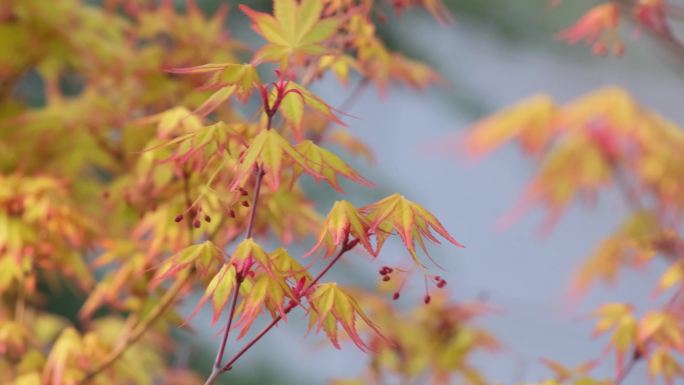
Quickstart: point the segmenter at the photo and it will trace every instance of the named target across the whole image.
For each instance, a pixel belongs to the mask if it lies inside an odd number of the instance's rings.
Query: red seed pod
[[[391,274],[393,271],[394,270],[390,267],[387,267],[386,265],[385,269],[387,273],[387,274]]]
[[[432,278],[436,281],[440,281],[443,279],[438,275],[436,276],[435,276]]]
[[[384,276],[385,275],[387,274],[385,269],[384,267],[379,270],[379,274]]]
[[[229,209],[228,214],[231,218],[236,218],[236,215],[234,210],[233,209]]]
[[[248,195],[247,189],[246,191],[244,188],[239,188],[239,191],[242,196],[244,196]]]
[[[250,205],[247,201],[243,201],[242,200],[241,205],[245,207],[249,207]]]
[[[182,221],[184,217],[183,214],[180,214],[176,216],[174,220],[177,224],[178,223]]]
[[[384,275],[382,279],[382,280],[386,282],[390,280],[391,278],[390,276],[386,275]]]
[[[442,280],[438,282],[437,285],[438,288],[444,288],[442,287],[446,286],[447,282],[444,280]]]
[[[205,215],[204,218],[205,222],[210,223],[211,221],[211,217],[209,215]]]
[[[201,223],[199,219],[195,219],[192,224],[195,228],[199,228],[201,225]]]
[[[392,299],[394,300],[398,300],[400,298],[400,294],[399,292],[395,292],[393,295]]]
[[[429,295],[425,295],[424,299],[423,300],[426,305],[430,303],[431,299],[431,296]]]

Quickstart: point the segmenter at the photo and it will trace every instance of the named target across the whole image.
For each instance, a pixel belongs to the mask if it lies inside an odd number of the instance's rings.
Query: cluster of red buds
[[[443,288],[447,283],[448,282],[441,277],[439,276],[434,276],[433,278],[436,283],[437,288]]]
[[[201,228],[201,219],[200,221],[202,211],[201,207],[192,206],[187,212],[189,214],[189,218],[193,218],[192,221],[192,226],[195,228]],[[185,218],[185,214],[179,214],[175,217],[174,221],[177,223],[181,222]],[[208,214],[204,214],[203,218],[205,222],[209,223],[211,222],[211,218]]]
[[[382,280],[385,282],[390,281],[391,277],[391,273],[392,274],[394,270],[390,267],[386,266],[384,266],[379,270],[379,274],[382,276]]]

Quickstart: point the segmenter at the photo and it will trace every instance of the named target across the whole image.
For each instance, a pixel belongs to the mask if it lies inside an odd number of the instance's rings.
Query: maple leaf
[[[681,378],[684,377],[684,368],[673,355],[669,348],[660,347],[649,355],[648,362],[649,376],[655,384],[655,377],[662,376],[667,385],[673,385],[674,381],[677,377]]]
[[[285,309],[285,301],[289,299],[298,301],[291,289],[281,277],[273,277],[266,274],[262,274],[252,279],[246,279],[242,287],[245,293],[244,296],[245,299],[238,310],[240,314],[237,324],[243,325],[238,337],[242,337],[248,332],[251,325],[261,313],[264,307],[269,310],[273,317],[278,313],[287,323],[287,312]]]
[[[338,79],[342,85],[346,86],[348,83],[350,69],[353,69],[360,73],[361,70],[356,60],[352,57],[348,55],[324,55],[324,56],[319,57],[317,71],[322,74],[330,70]]]
[[[680,262],[676,262],[669,266],[661,276],[657,286],[656,293],[660,294],[673,287],[678,285],[680,287],[684,285],[684,263]]]
[[[313,247],[306,255],[310,255],[323,245],[325,249],[324,257],[328,257],[351,236],[355,237],[365,247],[367,251],[373,255],[378,255],[373,249],[369,238],[369,234],[371,230],[371,225],[368,219],[354,206],[350,202],[342,200],[334,203],[323,225],[323,229],[320,234],[317,243]]]
[[[214,271],[218,269],[224,261],[223,254],[219,248],[210,241],[207,240],[199,244],[189,246],[181,250],[170,257],[160,266],[152,280],[152,288],[156,287],[161,281],[169,277],[174,276],[187,269],[194,267],[201,277],[205,275],[210,271]]]
[[[305,157],[307,163],[311,169],[315,172],[314,176],[315,180],[324,179],[336,190],[344,193],[337,179],[337,174],[342,175],[359,184],[369,187],[373,187],[373,183],[364,178],[349,166],[338,156],[324,148],[317,145],[312,140],[304,140],[295,146],[296,150]],[[297,167],[295,170],[295,176],[304,170]]]
[[[235,148],[237,144],[242,144],[243,139],[233,127],[229,126],[223,122],[219,122],[208,126],[201,127],[192,131],[179,136],[165,143],[148,149],[148,151],[168,147],[174,147],[173,152],[168,158],[161,160],[164,162],[170,161],[182,165],[190,166],[186,169],[202,170],[215,155],[220,156],[224,151],[228,153]]]
[[[662,346],[666,346],[681,351],[684,347],[684,331],[681,326],[677,315],[669,311],[651,311],[644,316],[639,323],[638,332],[638,343],[643,344],[648,341]]]
[[[593,51],[598,55],[606,53],[608,43],[612,46],[612,50],[615,55],[620,55],[624,49],[622,44],[617,34],[617,30],[620,18],[620,6],[615,2],[611,1],[595,6],[588,11],[580,19],[577,23],[558,34],[558,38],[566,41],[570,44],[575,44],[583,39],[592,44]]]
[[[233,94],[236,91],[237,87],[236,85],[230,85],[219,89],[207,98],[207,100],[195,109],[194,112],[197,115],[203,118],[207,116],[216,109],[220,105],[228,100]]]
[[[517,139],[526,153],[537,154],[546,149],[553,137],[554,131],[551,125],[558,108],[552,98],[546,95],[537,95],[505,109],[474,124],[472,129],[463,142],[466,151],[471,155],[480,156],[490,152],[507,142]]]
[[[280,91],[283,96],[280,105],[279,110],[284,118],[291,126],[295,136],[300,141],[303,135],[302,124],[304,118],[305,106],[319,113],[329,121],[344,126],[344,124],[335,114],[332,108],[321,99],[305,88],[289,80],[284,89]],[[275,89],[269,97],[272,106],[278,95]]]
[[[377,242],[376,253],[380,250],[387,237],[394,231],[398,233],[413,259],[419,266],[423,266],[416,253],[415,245],[416,241],[421,247],[425,254],[429,257],[423,238],[426,238],[435,243],[440,244],[439,240],[432,234],[431,229],[456,246],[465,247],[453,238],[435,216],[423,207],[398,194],[394,194],[361,209],[370,221],[370,231],[375,234]]]
[[[297,60],[309,56],[322,56],[330,51],[321,44],[328,39],[337,31],[340,24],[339,20],[335,18],[320,18],[324,3],[318,0],[304,0],[300,2],[293,0],[274,0],[273,15],[255,11],[244,5],[240,5],[240,9],[251,19],[253,29],[268,41],[267,45],[263,47],[255,54],[254,62],[269,61],[280,62],[282,69],[286,69],[291,59]]]
[[[251,238],[246,238],[237,246],[230,259],[230,263],[235,265],[239,274],[244,278],[244,276],[251,268],[255,264],[263,269],[270,276],[275,278],[276,276],[272,267],[271,258],[263,249],[262,247]]]
[[[334,346],[339,349],[338,332],[337,328],[339,324],[356,345],[363,351],[369,351],[369,348],[360,337],[356,328],[356,317],[361,318],[368,327],[381,336],[383,335],[374,324],[365,314],[355,299],[334,283],[316,284],[307,296],[307,298],[311,306],[309,325],[310,330],[315,324],[319,332],[322,328]]]
[[[202,65],[190,67],[172,69],[167,72],[178,74],[207,74],[212,75],[200,89],[220,89],[235,85],[235,91],[239,99],[244,102],[248,99],[255,87],[261,84],[260,78],[254,65],[247,63],[238,64],[238,63],[211,63]]]
[[[620,303],[609,303],[603,305],[592,314],[598,318],[596,326],[594,330],[594,335],[602,334],[610,330],[613,330],[611,337],[612,346],[616,352],[616,357],[617,371],[621,372],[625,360],[625,356],[628,351],[638,340],[638,324],[633,314],[633,306]]]
[[[600,280],[609,283],[614,283],[621,269],[630,266],[637,267],[652,258],[654,254],[653,243],[661,232],[661,228],[658,224],[658,219],[651,213],[642,211],[635,213],[628,217],[616,232],[608,238],[603,240],[600,245],[596,248],[574,276],[571,289],[574,295],[580,295],[587,291],[591,285]],[[668,277],[666,283],[670,282],[673,277]],[[661,290],[666,288],[661,286]]]
[[[205,292],[198,303],[195,311],[193,315],[197,313],[204,303],[211,298],[214,313],[212,321],[212,324],[216,322],[219,318],[230,297],[230,295],[236,287],[237,283],[237,272],[234,264],[224,264],[214,276],[207,286]]]
[[[298,284],[302,279],[309,282],[312,278],[307,268],[303,266],[294,258],[289,254],[285,248],[280,247],[269,254],[270,263],[276,273],[281,276],[287,278],[292,277]]]
[[[157,123],[157,136],[161,139],[183,134],[200,129],[202,125],[201,117],[195,114],[185,107],[179,106],[170,109],[157,114],[151,115],[140,119],[133,123],[143,125]]]
[[[277,189],[280,184],[282,171],[284,163],[290,163],[298,165],[312,175],[317,175],[309,166],[306,159],[284,138],[283,138],[276,130],[268,129],[260,132],[251,142],[248,149],[243,153],[236,170],[236,175],[231,185],[231,189],[234,190],[243,185],[248,178],[253,174],[256,167],[261,166],[266,173],[266,177],[270,179],[274,188]]]
[[[607,186],[613,179],[613,165],[612,160],[606,157],[600,144],[590,132],[576,130],[567,135],[562,142],[557,144],[544,161],[539,172],[529,184],[517,206],[500,221],[506,226],[528,209],[532,202],[539,202],[547,208],[548,212],[541,228],[546,232],[550,231],[573,199],[579,196],[594,196],[600,187]]]

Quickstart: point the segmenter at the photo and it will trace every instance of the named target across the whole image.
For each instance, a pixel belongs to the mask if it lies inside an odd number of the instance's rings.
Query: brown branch
[[[219,346],[212,370],[204,385],[213,384],[218,376],[222,373],[222,362],[235,313],[240,288],[246,272],[241,271],[236,273],[237,284],[235,288],[229,313],[224,332],[221,342]],[[256,177],[251,207],[245,237],[245,239],[251,238],[253,234],[255,219],[264,173],[263,167],[259,166],[255,171]],[[270,129],[270,125],[271,119],[266,129]]]
[[[142,337],[145,333],[173,303],[177,296],[185,285],[190,279],[192,275],[191,270],[186,270],[164,294],[156,307],[152,309],[148,316],[134,327],[130,333],[123,337],[121,341],[100,364],[88,372],[84,378],[77,383],[83,385],[97,376],[113,365],[117,360],[123,356],[126,351]]]

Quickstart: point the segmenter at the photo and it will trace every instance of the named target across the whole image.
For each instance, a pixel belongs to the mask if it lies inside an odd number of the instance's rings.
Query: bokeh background
[[[626,25],[626,54],[622,57],[594,57],[588,47],[568,47],[553,38],[557,32],[575,21],[594,1],[567,1],[554,8],[545,0],[447,0],[456,21],[449,25],[438,24],[424,12],[410,11],[380,28],[391,47],[430,64],[444,76],[443,84],[421,93],[406,88],[392,88],[383,96],[370,86],[357,94],[347,111],[349,130],[369,144],[378,159],[371,165],[357,159],[349,160],[378,185],[374,190],[351,189],[352,200],[362,205],[388,192],[398,191],[437,213],[444,224],[466,248],[432,248],[432,254],[447,270],[439,274],[449,280],[448,290],[459,300],[482,298],[499,311],[481,321],[505,345],[500,354],[478,356],[476,363],[492,382],[511,383],[539,380],[549,373],[538,360],[548,356],[570,365],[601,356],[607,341],[589,339],[593,325],[586,315],[599,303],[624,300],[648,308],[655,304],[650,292],[661,271],[657,267],[628,273],[616,287],[601,287],[580,300],[571,301],[567,289],[572,272],[597,243],[614,229],[627,210],[617,193],[602,194],[594,206],[573,206],[549,235],[540,234],[541,214],[533,211],[505,230],[497,226],[498,219],[514,206],[536,166],[511,147],[482,160],[467,159],[458,148],[459,138],[473,122],[503,107],[542,91],[564,102],[606,85],[624,86],[638,101],[677,122],[683,122],[681,62],[658,44]],[[333,378],[352,376],[362,371],[367,358],[352,345],[338,351],[313,339],[304,340],[305,324],[294,315],[293,322],[280,326],[251,352],[236,370],[220,380],[227,384],[322,384]],[[213,358],[219,327],[211,328],[208,310],[193,318],[194,336],[178,331],[178,338],[185,340],[176,356],[206,371]],[[226,2],[232,8],[226,25],[236,37],[260,43],[234,1],[198,0],[200,7],[209,14]],[[378,276],[363,263],[338,269],[335,279],[374,286]],[[353,90],[353,85],[345,89],[332,79],[324,79],[315,90],[329,103],[338,107]],[[408,306],[421,302],[422,286],[418,282],[407,289],[401,303]],[[336,198],[330,191],[311,184],[323,208]],[[638,368],[625,384],[644,384],[647,378],[644,368]],[[401,249],[387,248],[382,257],[390,261]],[[255,8],[268,8],[266,1],[242,1]],[[611,358],[600,369],[612,374]],[[190,300],[185,315],[195,308]]]

